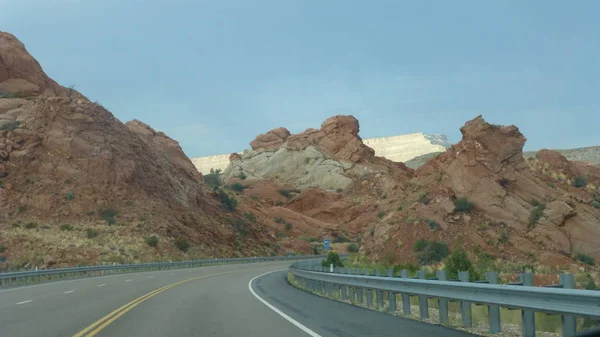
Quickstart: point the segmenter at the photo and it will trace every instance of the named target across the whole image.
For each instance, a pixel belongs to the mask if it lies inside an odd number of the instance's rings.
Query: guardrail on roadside
[[[289,270],[299,284],[306,289],[331,297],[336,297],[342,300],[364,304],[365,297],[367,306],[374,309],[383,309],[385,298],[388,303],[390,312],[395,312],[397,308],[397,295],[401,295],[403,314],[411,315],[410,296],[419,296],[420,319],[429,319],[428,299],[437,299],[439,304],[439,319],[441,324],[449,323],[448,310],[448,302],[453,301],[460,302],[461,322],[463,327],[472,327],[471,304],[488,306],[489,333],[501,333],[500,307],[522,311],[522,337],[535,337],[535,312],[560,315],[562,324],[562,337],[573,337],[576,333],[576,315],[596,319],[600,318],[600,291],[574,289],[574,278],[572,274],[560,274],[560,284],[544,287],[533,287],[533,273],[521,273],[520,282],[508,284],[498,284],[498,272],[486,272],[486,280],[469,282],[469,272],[459,272],[459,280],[447,280],[445,271],[438,271],[435,278],[426,278],[425,271],[418,271],[418,278],[410,278],[407,270],[400,270],[400,276],[395,275],[393,270],[389,269],[386,275],[381,275],[379,270],[364,269],[356,268],[335,268],[331,273],[329,267],[322,267],[319,261],[301,261],[291,265]]]
[[[103,265],[80,267],[61,268],[40,270],[24,271],[0,273],[0,287],[5,287],[38,283],[78,278],[138,272],[156,270],[177,269],[190,268],[209,265],[224,264],[235,264],[274,261],[302,260],[309,259],[317,259],[325,257],[325,255],[311,255],[295,256],[291,255],[289,256],[259,257],[236,258],[226,259],[211,259],[169,262],[162,262],[135,264]]]

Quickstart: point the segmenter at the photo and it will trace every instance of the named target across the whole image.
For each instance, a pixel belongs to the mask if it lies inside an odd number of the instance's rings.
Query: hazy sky
[[[243,150],[256,135],[283,125],[295,134],[309,127],[317,128],[329,115],[352,114],[360,120],[363,139],[417,132],[446,134],[454,143],[460,139],[459,127],[481,113],[488,122],[517,125],[528,139],[525,149],[564,148],[600,145],[600,1],[505,1],[476,1],[240,0],[144,0],[0,0],[0,29],[15,34],[53,79],[66,86],[72,85],[93,101],[97,100],[122,121],[138,118],[179,141],[190,158]]]

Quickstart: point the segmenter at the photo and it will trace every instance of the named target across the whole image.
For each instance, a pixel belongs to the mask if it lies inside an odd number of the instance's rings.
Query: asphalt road
[[[205,267],[189,269],[106,276],[11,289],[0,291],[0,337],[124,337],[177,337],[217,336],[228,337],[308,337],[386,337],[471,336],[465,333],[438,326],[433,326],[364,309],[307,294],[290,286],[285,279],[286,272],[278,270],[286,269],[291,261]]]

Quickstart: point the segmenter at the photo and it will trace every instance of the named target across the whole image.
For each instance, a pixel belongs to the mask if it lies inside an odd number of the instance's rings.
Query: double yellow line
[[[110,313],[74,335],[73,337],[92,337],[99,333],[103,329],[117,319],[141,303],[150,298],[166,290],[185,283],[192,281],[216,276],[231,273],[232,271],[196,277],[184,280],[159,288],[144,295],[126,304]]]

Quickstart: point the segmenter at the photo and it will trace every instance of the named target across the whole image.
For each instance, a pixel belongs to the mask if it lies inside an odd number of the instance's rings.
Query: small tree
[[[473,281],[478,279],[479,277],[474,268],[472,262],[468,258],[466,251],[461,247],[454,250],[453,251],[449,258],[445,261],[447,274],[448,279],[458,279],[458,273],[462,271],[468,271],[470,275],[470,280]]]
[[[212,167],[209,174],[204,175],[204,182],[208,185],[214,189],[219,188],[222,184],[221,180],[221,176],[222,174],[221,169],[214,170]]]
[[[158,245],[159,239],[158,237],[153,235],[154,236],[152,236],[145,238],[145,242],[151,247],[156,247]]]
[[[179,238],[175,240],[175,244],[178,249],[184,252],[187,252],[191,245],[190,244],[188,241],[182,238]]]
[[[580,176],[576,176],[573,181],[573,186],[577,188],[585,187],[587,184],[587,183],[584,177]]]
[[[330,251],[328,254],[326,259],[322,260],[322,266],[324,267],[328,267],[332,264],[336,267],[343,267],[343,264],[340,257],[337,253]]]
[[[354,243],[353,243],[349,245],[348,244],[347,251],[350,253],[357,253],[359,249],[358,245]]]

